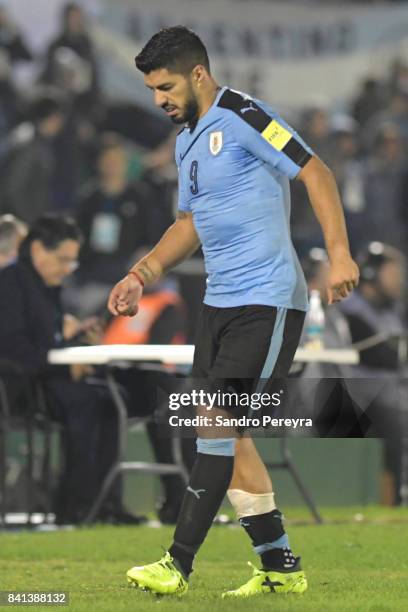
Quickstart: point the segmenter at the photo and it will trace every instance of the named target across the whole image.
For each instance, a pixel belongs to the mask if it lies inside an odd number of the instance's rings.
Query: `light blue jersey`
[[[242,93],[223,87],[208,111],[198,122],[191,133],[187,126],[178,136],[176,146],[176,161],[179,171],[179,210],[192,213],[195,227],[202,244],[208,278],[204,302],[210,306],[226,307],[256,304],[307,310],[307,291],[303,273],[290,238],[290,196],[289,179],[294,179],[313,153],[296,133],[269,106]]]

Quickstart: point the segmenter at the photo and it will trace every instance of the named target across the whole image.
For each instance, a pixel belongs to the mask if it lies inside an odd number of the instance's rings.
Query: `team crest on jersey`
[[[223,144],[223,132],[221,131],[215,131],[217,132],[212,132],[210,133],[210,137],[209,146],[211,154],[215,156],[218,155],[222,148]]]

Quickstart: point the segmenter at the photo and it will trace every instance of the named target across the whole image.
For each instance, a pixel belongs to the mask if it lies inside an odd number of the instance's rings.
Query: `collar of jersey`
[[[206,112],[198,121],[192,133],[190,130],[188,124],[185,124],[185,128],[187,129],[190,136],[193,136],[197,129],[199,130],[200,126],[206,119],[215,106],[217,105],[220,98],[227,88],[227,86],[223,86],[225,87],[221,87],[216,96],[213,102],[209,108]]]

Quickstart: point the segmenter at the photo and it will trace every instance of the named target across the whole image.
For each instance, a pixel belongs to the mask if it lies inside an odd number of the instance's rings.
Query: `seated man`
[[[79,522],[84,518],[95,498],[101,483],[117,454],[117,419],[109,392],[103,384],[90,384],[85,377],[89,370],[86,366],[48,366],[47,355],[49,349],[63,346],[70,340],[86,330],[87,326],[64,314],[60,296],[62,282],[76,267],[81,241],[81,234],[74,221],[68,218],[46,215],[35,223],[22,243],[20,248],[18,261],[0,272],[0,359],[11,360],[23,367],[27,374],[43,379],[52,416],[63,424],[65,437],[64,469],[59,482],[56,506],[56,520],[59,524]],[[123,510],[121,503],[121,484],[118,478],[116,485],[97,518],[107,522],[122,523],[139,522],[139,517],[134,517]]]

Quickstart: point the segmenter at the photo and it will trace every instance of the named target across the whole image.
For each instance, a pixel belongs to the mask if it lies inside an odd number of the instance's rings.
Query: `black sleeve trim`
[[[262,133],[272,120],[272,118],[251,99],[246,99],[240,94],[231,90],[227,89],[223,94],[218,102],[218,106],[230,110],[236,114],[243,120],[259,132]]]
[[[309,152],[306,151],[303,147],[296,139],[292,137],[287,144],[282,150],[291,160],[299,166],[303,168],[312,156]]]
[[[218,106],[232,111],[248,124],[261,134],[274,119],[264,111],[253,99],[245,97],[237,92],[227,89],[218,101]],[[281,151],[300,167],[304,167],[312,156],[293,136]]]

